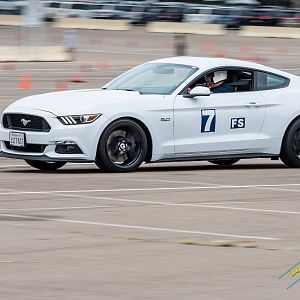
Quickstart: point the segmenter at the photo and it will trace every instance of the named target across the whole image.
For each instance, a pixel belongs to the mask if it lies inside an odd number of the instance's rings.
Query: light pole
[[[40,14],[40,5],[39,0],[28,0],[28,4],[25,8],[24,14],[23,17],[23,25],[24,33],[26,34],[27,38],[27,43],[25,43],[29,46],[35,46],[37,45],[42,46],[43,43],[44,45],[44,36],[42,28],[42,22]]]

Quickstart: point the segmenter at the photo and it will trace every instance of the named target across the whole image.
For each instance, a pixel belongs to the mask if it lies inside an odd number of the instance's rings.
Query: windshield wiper
[[[126,88],[120,88],[118,89],[114,89],[117,90],[122,90],[126,91],[139,92],[141,95],[142,93],[138,90],[137,90]]]

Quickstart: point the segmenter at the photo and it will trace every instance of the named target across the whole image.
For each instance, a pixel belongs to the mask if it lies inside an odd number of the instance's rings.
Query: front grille
[[[44,118],[38,116],[23,114],[4,114],[3,117],[3,124],[4,128],[5,128],[30,131],[38,131],[49,132],[51,128],[50,126]]]
[[[18,151],[23,152],[42,153],[43,153],[47,145],[39,144],[26,144],[26,146],[24,147],[11,146],[9,142],[8,141],[4,141],[5,145],[6,148],[10,150]]]

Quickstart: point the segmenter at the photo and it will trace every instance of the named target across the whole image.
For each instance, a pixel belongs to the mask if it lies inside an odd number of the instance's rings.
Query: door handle
[[[258,107],[263,106],[263,103],[259,102],[248,102],[250,103],[246,103],[245,106],[248,107]]]

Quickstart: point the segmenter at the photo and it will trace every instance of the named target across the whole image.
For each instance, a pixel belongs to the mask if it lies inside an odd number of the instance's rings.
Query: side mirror
[[[184,96],[182,97],[188,98],[192,98],[200,96],[210,96],[211,92],[209,88],[207,87],[199,86],[197,86],[193,88],[190,92],[190,93],[182,95]]]

